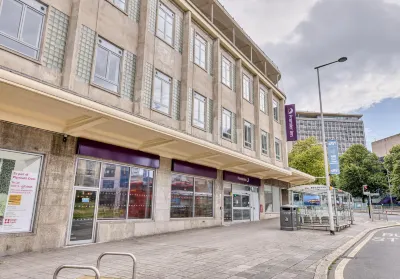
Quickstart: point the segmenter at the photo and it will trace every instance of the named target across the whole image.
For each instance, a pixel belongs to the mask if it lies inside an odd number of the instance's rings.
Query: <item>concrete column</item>
[[[242,89],[243,85],[243,78],[242,61],[241,59],[237,59],[235,65],[236,69],[235,74],[236,72],[236,85],[235,83],[236,91],[236,121],[237,137],[237,141],[238,151],[243,152],[244,145],[243,143],[244,139],[243,132],[243,100],[244,102]]]
[[[270,141],[271,159],[272,164],[275,164],[276,159],[275,148],[275,136],[274,125],[273,106],[273,93],[272,89],[270,89],[268,90],[267,99],[267,110],[269,118],[269,125],[270,127],[269,132],[271,136],[270,139]]]
[[[191,37],[191,12],[187,11],[184,16],[183,25],[183,40],[182,63],[181,97],[180,116],[180,129],[185,132],[191,133],[191,127],[189,119],[188,104],[188,96],[189,88],[193,88],[193,63],[190,58],[191,48],[192,47],[190,42],[191,40],[190,35]]]
[[[256,151],[256,156],[257,158],[261,158],[261,141],[260,112],[260,103],[259,84],[260,84],[259,80],[259,76],[258,75],[254,77],[253,78],[253,82],[254,108],[255,124],[254,122],[255,128],[254,136],[255,136],[254,142],[255,146],[254,150]]]
[[[214,189],[214,217],[217,222],[216,223],[222,225],[223,221],[223,209],[224,211],[223,202],[223,171],[218,169],[217,174],[217,179],[215,180]]]
[[[281,138],[280,138],[282,142],[282,159],[283,165],[284,167],[288,167],[288,150],[287,146],[286,127],[285,108],[285,101],[283,100],[279,100],[280,109],[279,110],[279,122],[281,125]]]
[[[170,217],[171,188],[171,159],[162,157],[160,159],[160,168],[156,171],[155,186],[155,193],[152,194],[154,199],[153,203],[154,209],[153,214],[154,212],[154,217],[153,217],[156,222],[164,222],[169,221]]]
[[[221,143],[221,137],[222,115],[222,95],[221,72],[221,52],[220,39],[218,38],[214,41],[213,54],[213,101],[213,142],[220,145]]]
[[[259,188],[259,197],[260,205],[262,205],[263,209],[262,213],[261,211],[260,214],[260,220],[264,219],[265,213],[265,203],[264,186],[264,180],[261,180],[261,186]]]

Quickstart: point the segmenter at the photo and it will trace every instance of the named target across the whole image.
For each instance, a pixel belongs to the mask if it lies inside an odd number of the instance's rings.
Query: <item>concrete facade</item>
[[[396,145],[400,145],[400,134],[398,134],[383,139],[372,142],[372,152],[374,153],[379,157],[384,157],[389,154],[390,150]]]

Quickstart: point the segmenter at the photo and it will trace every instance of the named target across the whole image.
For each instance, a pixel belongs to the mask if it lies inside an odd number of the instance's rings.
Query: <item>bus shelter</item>
[[[303,185],[289,188],[289,195],[292,204],[298,207],[299,221],[301,228],[322,229],[329,230],[329,223],[328,204],[327,200],[328,196],[328,187],[325,185]],[[329,192],[331,196],[334,224],[337,231],[350,226],[353,222],[352,201],[352,197],[350,193],[331,187],[330,187]]]

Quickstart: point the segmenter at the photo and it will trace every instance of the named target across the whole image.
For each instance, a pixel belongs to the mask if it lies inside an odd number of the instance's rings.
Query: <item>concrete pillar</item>
[[[235,83],[236,91],[236,118],[237,140],[238,151],[243,152],[244,145],[243,124],[244,126],[243,119],[243,100],[244,102],[242,89],[243,85],[243,78],[242,61],[241,59],[237,59],[235,65],[236,69],[235,74],[236,72],[236,85]]]
[[[270,147],[271,153],[271,163],[274,164],[275,164],[276,159],[275,148],[275,136],[274,125],[273,106],[273,93],[272,89],[270,89],[268,90],[267,99],[267,110],[269,118],[269,128],[270,126],[269,132],[271,136],[270,139],[270,144],[269,142],[271,149]]]
[[[223,215],[224,210],[223,203],[224,196],[223,189],[223,171],[218,169],[217,174],[217,179],[215,180],[214,187],[214,215],[217,224],[223,224],[223,220],[224,214]]]
[[[220,39],[218,38],[214,41],[213,48],[213,95],[213,142],[220,145],[221,143],[221,137],[222,115],[222,95],[221,72],[221,52]]]
[[[259,199],[260,205],[262,205],[263,209],[262,213],[260,210],[260,220],[264,219],[265,213],[265,203],[264,186],[264,180],[261,180],[261,184],[259,188]]]
[[[188,107],[188,96],[189,88],[193,88],[193,63],[190,58],[191,50],[191,35],[191,26],[192,22],[191,17],[191,12],[187,11],[184,15],[183,26],[183,40],[182,63],[182,79],[181,95],[180,118],[180,127],[183,132],[191,133],[191,128],[189,116]]]
[[[287,146],[286,127],[285,108],[285,100],[279,100],[279,122],[281,126],[281,134],[280,138],[282,143],[282,162],[284,167],[288,167],[288,150]]]
[[[260,103],[259,84],[260,84],[259,80],[259,76],[258,75],[254,77],[253,78],[253,82],[254,108],[255,124],[254,122],[255,128],[254,136],[255,135],[254,143],[255,145],[254,149],[256,152],[256,157],[260,159],[261,157],[261,141],[260,112],[261,114],[260,107]]]
[[[156,171],[155,186],[155,193],[153,193],[154,200],[153,204],[154,208],[154,221],[164,222],[169,221],[170,217],[171,190],[171,159],[162,157],[160,159],[160,168]]]

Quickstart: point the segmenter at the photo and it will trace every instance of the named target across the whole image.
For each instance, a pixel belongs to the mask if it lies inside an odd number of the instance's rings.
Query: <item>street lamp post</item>
[[[332,201],[330,189],[330,180],[328,163],[326,143],[325,136],[325,132],[324,119],[322,101],[321,89],[320,80],[319,69],[321,68],[335,63],[348,61],[346,57],[342,57],[336,61],[321,65],[314,68],[317,72],[318,82],[319,95],[320,109],[321,118],[322,136],[322,140],[324,155],[325,175],[327,190],[327,195],[328,209],[330,229],[330,234],[334,236],[335,232],[333,216]]]

